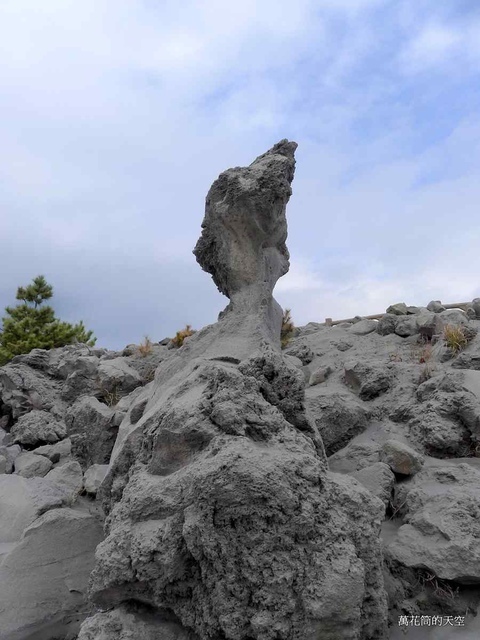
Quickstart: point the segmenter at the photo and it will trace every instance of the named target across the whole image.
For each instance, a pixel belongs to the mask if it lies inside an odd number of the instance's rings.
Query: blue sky
[[[213,322],[227,301],[197,265],[191,252],[200,233],[205,196],[213,180],[228,167],[248,164],[284,136],[299,143],[293,194],[287,210],[292,271],[278,282],[275,294],[281,305],[291,308],[295,324],[383,311],[393,301],[424,305],[432,298],[454,303],[480,296],[480,220],[477,209],[480,198],[480,5],[474,0],[262,0],[223,1],[83,0],[1,0],[0,11],[0,309],[14,302],[16,288],[42,272],[54,286],[53,305],[61,319],[83,322],[96,333],[99,345],[118,349],[147,335],[158,341],[190,322],[196,329]]]

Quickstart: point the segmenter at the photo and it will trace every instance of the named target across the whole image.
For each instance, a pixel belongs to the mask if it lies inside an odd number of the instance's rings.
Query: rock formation
[[[288,269],[285,209],[291,192],[296,144],[283,140],[247,167],[224,171],[208,193],[202,235],[195,249],[196,258],[231,302],[216,324],[193,335],[178,352],[158,367],[154,382],[138,395],[121,424],[103,490],[106,513],[106,539],[98,546],[90,596],[99,607],[112,610],[85,623],[78,639],[122,637],[135,615],[148,638],[147,612],[156,614],[155,633],[160,636],[174,620],[179,638],[246,640],[341,638],[347,640],[386,637],[386,601],[383,586],[379,532],[384,505],[353,479],[328,473],[325,452],[316,427],[304,408],[304,377],[280,352],[279,341],[282,311],[271,295],[276,282]],[[115,632],[106,631],[113,614]]]
[[[194,254],[230,301],[217,322],[193,334],[176,350],[166,338],[146,352],[130,344],[122,353],[76,345],[17,356],[0,371],[0,640],[104,640],[397,640],[398,615],[466,616],[466,627],[480,604],[480,557],[478,552],[480,501],[480,301],[476,298],[465,311],[448,309],[436,300],[426,308],[397,303],[378,321],[359,318],[329,327],[315,322],[299,327],[285,350],[279,348],[281,310],[271,296],[276,280],[288,269],[285,212],[293,176],[295,144],[283,141],[246,168],[226,170],[209,191],[202,234]],[[446,326],[461,331],[458,349],[444,334]],[[88,575],[92,569],[88,601],[86,597]],[[473,637],[456,630],[459,640]]]

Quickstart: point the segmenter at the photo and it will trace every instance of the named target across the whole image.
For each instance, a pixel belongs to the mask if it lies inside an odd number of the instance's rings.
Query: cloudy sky
[[[275,295],[283,307],[290,307],[296,324],[381,312],[391,303],[425,304],[432,299],[458,303],[480,295],[480,179],[480,4],[475,0],[210,0],[4,0],[0,1],[0,309],[15,302],[16,288],[42,273],[54,287],[53,305],[61,319],[83,322],[96,333],[99,345],[118,349],[147,335],[157,341],[189,323],[197,329],[214,321],[227,302],[195,262],[192,251],[200,232],[206,192],[220,172],[231,166],[245,165],[284,137],[298,141],[296,178],[287,211],[292,271],[277,284]]]

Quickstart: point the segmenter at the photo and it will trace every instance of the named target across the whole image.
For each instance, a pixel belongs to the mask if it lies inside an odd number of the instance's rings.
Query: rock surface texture
[[[247,167],[224,171],[208,193],[202,235],[194,251],[199,262],[230,301],[216,323],[197,331],[176,349],[168,337],[157,344],[128,345],[121,353],[78,345],[49,350],[35,349],[0,368],[0,640],[384,640],[398,638],[398,615],[466,616],[464,633],[478,638],[478,622],[469,622],[480,606],[480,299],[453,310],[435,301],[424,307],[395,303],[379,321],[359,318],[329,326],[315,322],[296,328],[284,351],[280,349],[281,310],[271,295],[276,281],[288,270],[285,211],[293,180],[295,143],[282,141]]]
[[[106,516],[106,538],[98,547],[91,582],[91,599],[109,614],[99,614],[83,624],[80,639],[126,637],[134,616],[145,639],[151,637],[145,611],[176,623],[167,633],[159,622],[158,637],[242,640],[302,639],[369,640],[386,637],[386,597],[383,585],[380,536],[384,505],[355,479],[328,472],[323,442],[315,424],[305,409],[305,375],[279,351],[282,311],[271,295],[276,282],[288,269],[285,208],[291,192],[296,144],[283,140],[247,167],[232,169],[221,174],[208,193],[202,235],[195,249],[196,258],[231,302],[217,323],[196,333],[156,371],[154,382],[137,395],[120,425],[107,476],[101,487]],[[124,611],[134,602],[138,610]]]

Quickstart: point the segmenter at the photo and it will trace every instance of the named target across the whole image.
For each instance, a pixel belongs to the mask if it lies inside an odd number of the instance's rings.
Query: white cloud
[[[425,72],[434,70],[444,73],[455,73],[460,74],[472,70],[472,65],[478,64],[480,53],[480,23],[478,19],[474,19],[469,23],[462,22],[450,23],[437,20],[427,22],[414,31],[415,35],[409,40],[399,55],[399,63],[404,72],[409,73]]]

